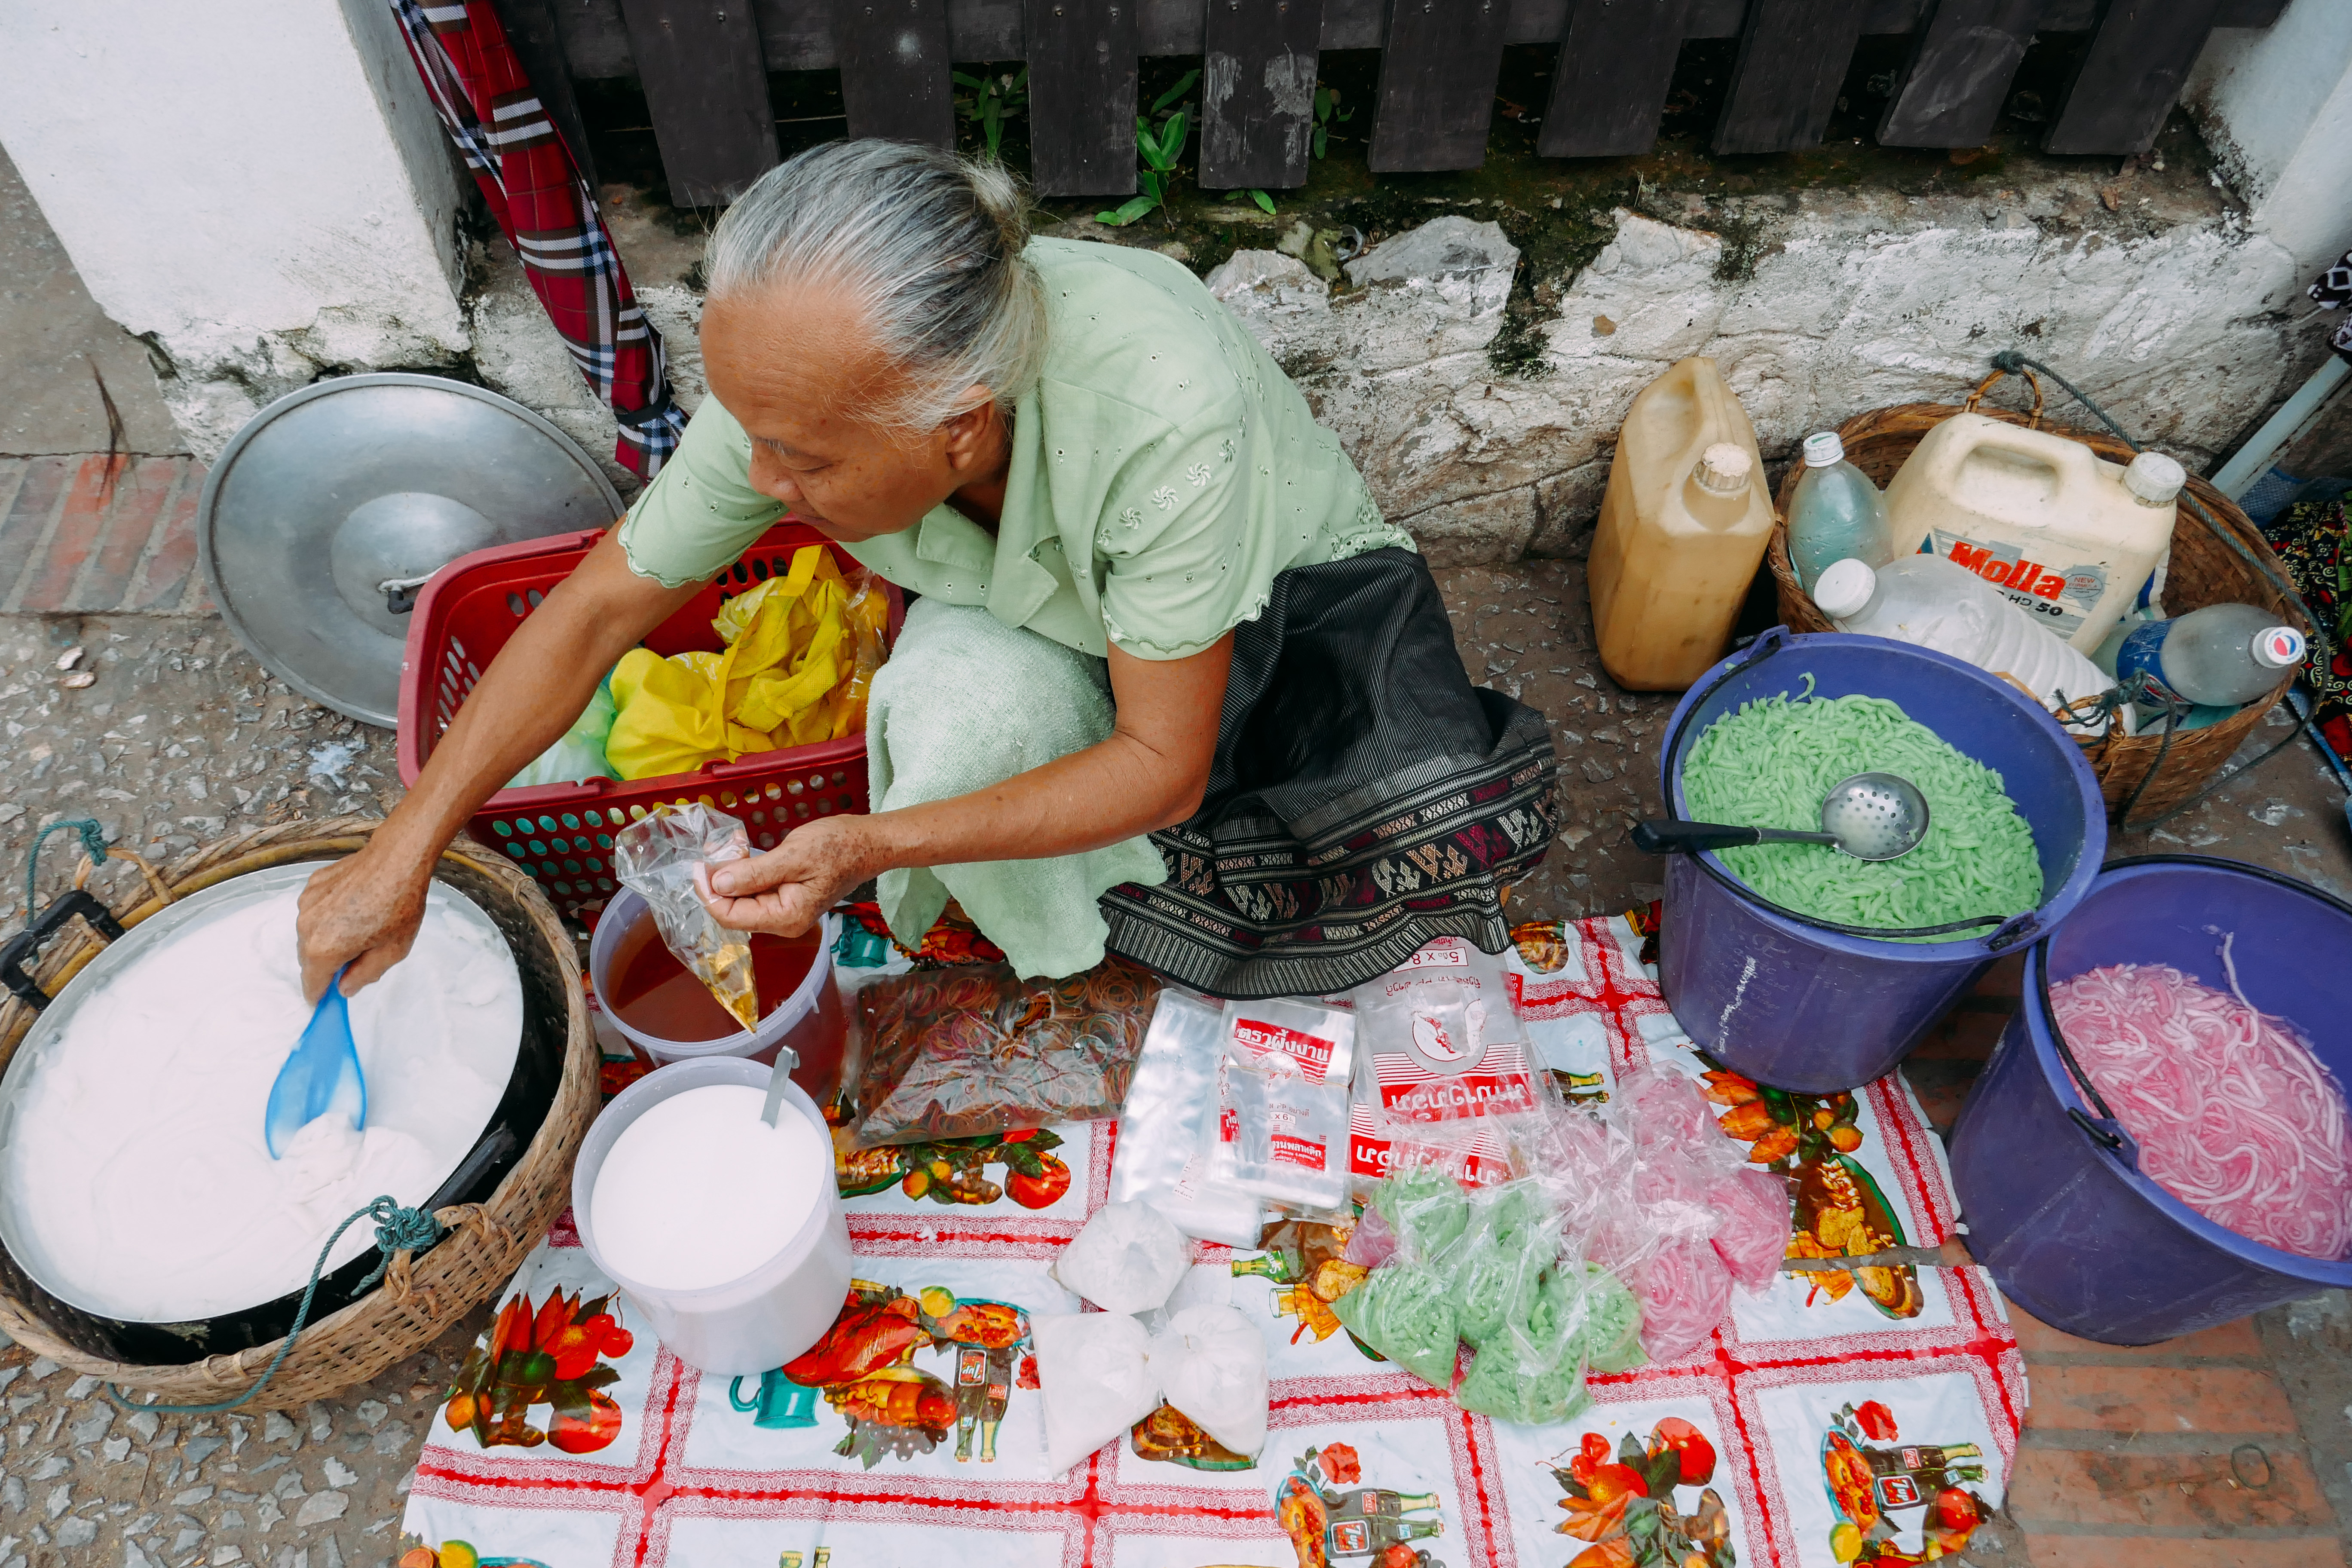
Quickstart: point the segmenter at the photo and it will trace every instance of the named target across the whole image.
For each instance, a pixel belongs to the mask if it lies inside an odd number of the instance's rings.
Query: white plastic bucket
[[[779,1045],[791,1045],[803,1067],[814,1068],[820,1089],[828,1083],[822,1069],[830,1061],[836,1075],[842,1032],[837,998],[831,996],[833,955],[840,932],[840,914],[829,911],[822,920],[818,952],[796,991],[761,1018],[757,1031],[740,1031],[703,1041],[672,1041],[638,1030],[602,999],[608,995],[608,973],[622,937],[648,913],[646,902],[635,891],[624,888],[614,894],[598,921],[590,951],[591,977],[604,1014],[649,1064],[656,1068],[674,1062],[719,1057],[744,1058],[772,1065]],[[794,1078],[805,1088],[812,1082],[812,1072],[801,1071]]]
[[[632,1280],[612,1267],[600,1250],[593,1225],[593,1193],[604,1161],[623,1131],[651,1107],[687,1090],[717,1085],[767,1086],[771,1069],[737,1057],[718,1057],[662,1067],[623,1091],[591,1125],[577,1158],[572,1179],[572,1215],[583,1243],[597,1268],[614,1282],[634,1310],[673,1352],[698,1370],[724,1376],[751,1375],[781,1367],[815,1344],[840,1312],[850,1287],[852,1262],[845,1216],[829,1170],[820,1184],[820,1199],[801,1228],[782,1249],[725,1284],[695,1290],[659,1290]],[[825,1150],[831,1148],[830,1133],[815,1104],[795,1085],[787,1085],[780,1113],[806,1117]]]

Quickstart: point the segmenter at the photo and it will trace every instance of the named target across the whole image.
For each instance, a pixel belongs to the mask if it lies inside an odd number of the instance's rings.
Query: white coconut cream
[[[821,1184],[835,1179],[830,1148],[803,1116],[786,1104],[772,1128],[761,1120],[766,1093],[748,1085],[718,1084],[685,1090],[649,1108],[619,1134],[598,1170],[590,1204],[596,1249],[614,1272],[652,1290],[703,1289],[742,1278],[774,1258],[799,1232],[821,1199]]]
[[[463,896],[435,883],[420,933],[408,956],[350,1001],[351,1021],[368,1094],[365,1131],[330,1116],[305,1126],[280,1161],[268,1155],[262,1126],[269,1088],[312,1014],[300,991],[295,922],[299,885],[174,932],[84,1000],[54,1041],[37,1030],[0,1162],[11,1247],[22,1265],[61,1298],[91,1312],[140,1322],[197,1320],[256,1305],[301,1289],[335,1225],[381,1194],[410,1207],[426,1202],[472,1147],[508,1087],[520,1043],[520,981],[511,952],[488,916]],[[342,1235],[328,1268],[372,1249],[374,1227],[364,1218]]]

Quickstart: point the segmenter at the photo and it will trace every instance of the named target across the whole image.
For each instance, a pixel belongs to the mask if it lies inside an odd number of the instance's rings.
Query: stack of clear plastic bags
[[[698,892],[698,877],[708,879],[706,868],[751,856],[748,830],[740,821],[698,802],[681,806],[660,805],[614,835],[611,857],[618,880],[645,899],[664,943],[747,1031],[756,1030],[759,1011],[749,934],[722,926],[711,916]]]
[[[1218,1081],[1223,1048],[1223,1006],[1168,985],[1159,994],[1121,1112],[1110,1175],[1109,1196],[1112,1203],[1148,1202],[1188,1235],[1238,1248],[1255,1248],[1263,1235],[1265,1214],[1257,1198],[1217,1180],[1211,1174],[1218,1140]]]
[[[1212,1175],[1234,1189],[1308,1212],[1334,1212],[1347,1198],[1349,1089],[1355,1055],[1355,1018],[1348,1008],[1303,1000],[1274,999],[1225,1004],[1219,1100],[1219,1144]]]

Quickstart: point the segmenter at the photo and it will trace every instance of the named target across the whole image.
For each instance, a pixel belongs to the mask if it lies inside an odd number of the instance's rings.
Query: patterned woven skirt
[[[1394,547],[1281,573],[1263,615],[1237,627],[1217,747],[1202,809],[1189,823],[1152,835],[1171,871],[1161,887],[1119,886],[1101,898],[1110,949],[1207,994],[1241,998],[1334,993],[1391,970],[1435,936],[1456,935],[1499,952],[1510,940],[1502,899],[1543,859],[1557,826],[1556,760],[1547,722],[1534,710],[1499,692],[1470,686],[1437,587],[1419,555]]]

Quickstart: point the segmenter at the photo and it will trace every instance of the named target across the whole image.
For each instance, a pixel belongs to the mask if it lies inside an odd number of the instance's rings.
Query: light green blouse
[[[1101,658],[1109,640],[1139,658],[1171,659],[1198,652],[1264,609],[1278,572],[1391,545],[1412,549],[1409,534],[1382,521],[1353,465],[1264,349],[1184,266],[1156,252],[1040,237],[1024,253],[1046,284],[1049,343],[1041,383],[1016,402],[1006,495],[995,535],[943,503],[905,531],[847,546],[854,557],[887,580],[928,596],[987,608],[997,619]],[[678,449],[631,508],[620,536],[632,569],[672,587],[716,574],[782,514],[783,507],[750,488],[750,438],[714,398],[694,415]]]

